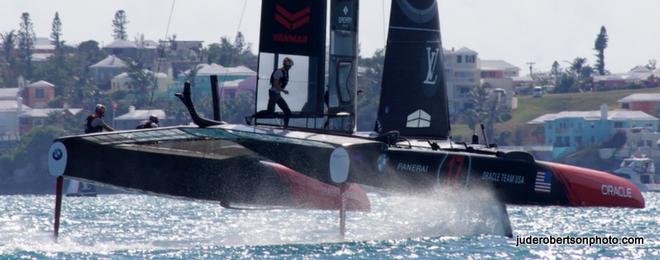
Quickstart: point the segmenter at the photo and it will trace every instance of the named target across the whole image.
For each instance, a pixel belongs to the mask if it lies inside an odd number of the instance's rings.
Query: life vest
[[[100,123],[98,126],[92,126],[92,122],[97,118],[95,115],[90,115],[86,118],[86,122],[85,133],[94,133],[101,132],[103,131],[103,127]]]
[[[281,79],[280,77],[280,86],[283,90],[287,85],[289,80],[289,76],[288,71],[287,71],[283,69],[278,69],[273,71],[270,77],[270,82],[272,86],[274,83],[275,78],[274,77],[275,72],[280,71],[281,71],[283,75]]]

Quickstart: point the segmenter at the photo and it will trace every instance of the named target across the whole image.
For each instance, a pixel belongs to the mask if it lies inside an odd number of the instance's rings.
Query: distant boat
[[[77,197],[86,197],[97,196],[97,192],[95,186],[91,184],[74,180],[71,180],[67,188],[66,192],[66,196]]]
[[[660,176],[657,176],[655,169],[655,162],[650,158],[645,156],[641,157],[636,157],[634,156],[629,158],[624,159],[618,169],[614,170],[614,174],[629,180],[633,183],[637,185],[640,190],[644,192],[648,191],[655,192],[660,192]]]

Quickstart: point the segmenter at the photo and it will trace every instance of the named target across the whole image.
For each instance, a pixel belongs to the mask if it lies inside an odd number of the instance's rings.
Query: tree
[[[243,34],[239,32],[233,42],[233,44],[229,37],[222,37],[220,43],[212,43],[205,51],[208,63],[217,63],[226,66],[237,66],[242,65],[255,70],[257,66],[257,57],[252,53],[250,44],[246,44],[244,38]]]
[[[63,43],[62,38],[61,40],[62,32],[62,25],[58,12],[56,12],[52,24],[51,34],[51,38],[52,42],[55,46],[56,53],[62,51]]]
[[[150,94],[156,86],[155,84],[156,80],[154,73],[146,69],[143,63],[138,61],[132,60],[127,61],[128,69],[128,75],[130,79],[129,85],[129,93],[133,94],[135,98],[137,104],[147,104],[151,102],[149,102]]]
[[[115,14],[113,21],[113,36],[115,40],[127,40],[128,37],[126,29],[126,25],[128,22],[125,11],[123,10],[118,10]]]
[[[601,26],[600,32],[597,37],[595,44],[594,50],[598,51],[596,55],[597,59],[596,64],[596,69],[600,75],[604,75],[605,74],[605,70],[604,51],[607,47],[608,45],[608,37],[606,29],[604,26]]]
[[[16,65],[16,60],[14,56],[14,50],[16,43],[16,34],[14,30],[4,33],[0,34],[0,40],[2,40],[2,53],[0,57],[0,75],[1,79],[4,84],[17,84],[9,82],[15,82],[17,76],[16,72],[17,70]]]
[[[26,78],[31,79],[33,67],[31,57],[34,51],[34,45],[36,38],[33,28],[29,13],[24,12],[21,16],[20,28],[18,32],[18,39],[19,59],[21,63],[21,70],[22,74],[26,76]]]
[[[477,125],[484,124],[488,140],[493,140],[494,132],[494,127],[496,123],[503,122],[511,118],[507,109],[500,105],[500,96],[488,90],[485,85],[478,85],[470,91],[469,95],[471,104],[473,105],[473,109],[467,109],[463,114],[463,118],[470,129],[476,132],[477,130]]]

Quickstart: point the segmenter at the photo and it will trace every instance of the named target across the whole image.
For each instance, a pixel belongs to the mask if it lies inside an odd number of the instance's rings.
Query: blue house
[[[608,111],[607,105],[602,105],[600,111],[563,111],[559,113],[543,115],[533,120],[528,122],[528,124],[537,125],[543,125],[544,135],[544,145],[553,146],[553,156],[556,158],[568,153],[575,151],[581,147],[600,144],[620,130],[625,130],[633,128],[647,128],[654,132],[658,130],[658,119],[641,111],[618,110]]]

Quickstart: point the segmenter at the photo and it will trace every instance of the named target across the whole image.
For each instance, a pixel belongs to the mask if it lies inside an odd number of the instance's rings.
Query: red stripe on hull
[[[281,181],[287,184],[292,195],[300,207],[333,210],[339,210],[341,205],[339,197],[340,191],[339,187],[327,184],[297,172],[283,165],[275,163],[262,161],[263,164],[270,166],[275,169]],[[370,211],[370,202],[364,190],[358,184],[348,184],[348,188],[345,192],[346,200],[346,209],[350,211]]]
[[[587,207],[591,206],[644,208],[645,202],[640,190],[634,184],[623,178],[600,171],[573,166],[547,162],[543,163],[551,168],[555,176],[565,187],[570,206],[580,206]]]

